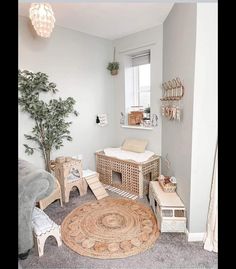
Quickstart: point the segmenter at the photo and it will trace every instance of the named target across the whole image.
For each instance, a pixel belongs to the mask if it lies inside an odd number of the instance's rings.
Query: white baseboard
[[[200,241],[204,241],[206,234],[207,233],[189,233],[187,229],[186,228],[186,233],[188,240],[188,242]]]

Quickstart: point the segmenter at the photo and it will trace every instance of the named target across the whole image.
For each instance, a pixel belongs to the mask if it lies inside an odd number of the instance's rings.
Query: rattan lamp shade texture
[[[35,30],[38,35],[45,38],[50,37],[51,34],[54,27],[55,19],[54,14],[52,10],[51,5],[47,3],[32,3],[29,12],[29,16],[31,20],[33,26]]]

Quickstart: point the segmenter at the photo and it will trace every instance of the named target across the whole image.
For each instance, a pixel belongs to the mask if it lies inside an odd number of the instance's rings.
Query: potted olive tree
[[[55,83],[49,82],[48,77],[45,73],[38,72],[36,73],[25,70],[19,70],[18,75],[19,104],[23,112],[27,112],[34,122],[34,126],[32,130],[31,134],[24,134],[25,138],[38,146],[34,147],[24,144],[26,153],[30,155],[36,150],[40,151],[45,161],[45,169],[49,172],[51,172],[51,168],[50,163],[51,153],[53,149],[58,149],[63,146],[63,141],[66,140],[70,141],[73,139],[70,135],[69,127],[72,123],[65,120],[72,112],[78,117],[78,112],[73,109],[75,101],[71,96],[62,101],[62,98],[52,99],[47,102],[44,101],[39,98],[40,94],[47,93],[51,93],[55,94],[57,90]]]
[[[111,75],[116,75],[118,74],[119,66],[119,62],[115,61],[115,49],[114,47],[113,60],[113,61],[108,63],[107,69],[111,72]]]

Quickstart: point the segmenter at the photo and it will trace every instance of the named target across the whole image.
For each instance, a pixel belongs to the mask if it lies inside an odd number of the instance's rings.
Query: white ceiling
[[[140,31],[162,24],[169,13],[174,3],[50,3],[54,12],[56,20],[55,24],[61,26],[100,37],[112,40]],[[28,17],[29,11],[30,3],[19,3],[19,15]]]

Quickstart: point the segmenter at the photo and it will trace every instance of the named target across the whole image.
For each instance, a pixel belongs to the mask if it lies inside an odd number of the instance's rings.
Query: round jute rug
[[[123,258],[129,256],[135,255],[148,249],[154,244],[159,235],[156,219],[151,209],[136,201],[126,199],[107,197],[101,200],[89,202],[73,210],[63,221],[61,228],[63,242],[70,248],[81,255],[102,259],[108,259]]]

